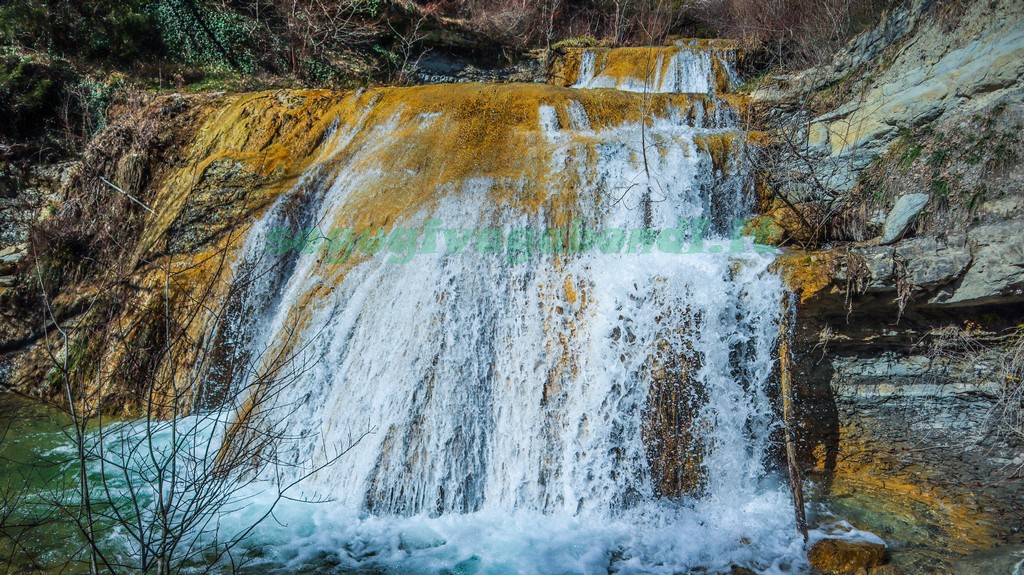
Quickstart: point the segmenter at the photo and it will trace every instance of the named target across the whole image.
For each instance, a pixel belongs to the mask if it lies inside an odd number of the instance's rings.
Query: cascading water
[[[562,66],[556,66],[553,78],[556,82],[575,88],[609,88],[632,92],[686,93],[704,94],[728,91],[736,83],[737,77],[734,71],[735,49],[727,44],[714,45],[707,41],[702,42],[692,41],[688,43],[681,42],[673,46],[654,48],[586,48],[570,49],[563,59]]]
[[[787,494],[766,471],[766,454],[777,423],[769,394],[784,286],[768,269],[774,257],[737,233],[752,198],[747,145],[736,111],[710,95],[646,95],[549,87],[460,85],[374,91],[352,95],[346,105],[358,112],[338,119],[316,162],[288,196],[282,196],[251,229],[237,268],[260,280],[243,290],[232,325],[218,336],[239,346],[232,358],[276,374],[278,357],[303,362],[289,381],[258,402],[263,413],[282,413],[275,425],[286,431],[276,450],[286,482],[301,479],[293,496],[327,503],[285,505],[275,514],[289,529],[261,528],[253,538],[264,548],[262,569],[371,568],[404,573],[679,573],[694,568],[725,572],[739,564],[770,573],[788,569],[801,555]],[[716,82],[709,55],[686,49],[654,67],[672,71],[653,84],[665,92],[713,92]],[[253,392],[244,370],[223,369],[213,397]],[[582,61],[576,87],[602,87],[592,58]],[[351,446],[335,464],[318,467]],[[609,84],[629,91],[636,82]]]

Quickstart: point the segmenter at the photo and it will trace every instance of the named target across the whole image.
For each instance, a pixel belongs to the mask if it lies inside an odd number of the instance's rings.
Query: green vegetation
[[[18,46],[26,50],[58,57],[77,58],[121,64],[130,64],[160,52],[159,34],[147,10],[148,1],[142,0],[49,0],[10,0],[0,10],[0,43],[6,46]]]
[[[928,166],[939,167],[945,165],[949,156],[949,149],[945,148],[940,148],[932,153],[928,160]]]
[[[472,0],[423,4],[397,0],[7,0],[0,9],[0,145],[24,158],[44,150],[49,158],[69,157],[81,151],[86,141],[105,124],[107,107],[137,90],[250,90],[271,87],[353,87],[376,83],[409,82],[409,65],[427,50],[478,59],[487,66],[499,65],[533,48],[660,43],[672,37],[699,35],[740,38],[749,56],[746,60],[753,76],[779,66],[803,65],[813,53],[830,52],[888,4],[890,0],[783,0],[771,12],[738,0],[728,0],[711,5],[699,0],[617,2],[609,0],[539,0],[512,5],[502,0]]]
[[[999,198],[1008,185],[1006,180],[1021,156],[1023,148],[1019,137],[1021,123],[1005,113],[1009,107],[1004,101],[996,103],[985,112],[973,114],[968,121],[954,126],[941,122],[932,122],[911,130],[905,130],[884,155],[865,171],[855,192],[836,218],[834,239],[865,239],[872,236],[862,214],[886,212],[898,196],[913,191],[926,191],[932,199],[918,223],[919,231],[940,229],[945,232],[963,229],[979,217],[979,210],[986,200]]]
[[[934,198],[944,199],[948,198],[950,190],[950,183],[945,179],[941,177],[934,177],[930,184],[930,190]]]
[[[40,144],[28,148],[46,148],[53,145],[53,140],[63,138],[64,119],[81,116],[82,103],[71,97],[76,78],[75,70],[68,62],[43,56],[11,54],[0,57],[0,143],[35,142]],[[85,118],[92,117],[87,112]]]
[[[907,173],[911,167],[924,150],[923,146],[909,140],[908,136],[904,136],[902,148],[904,150],[899,161],[901,172]]]
[[[189,0],[162,0],[153,4],[149,11],[152,15],[167,55],[171,60],[191,66],[202,67],[215,70],[225,68],[251,74],[256,73],[258,65],[256,57],[249,48],[248,41],[254,30],[266,34],[266,27],[258,21],[251,20],[236,12],[195,4]]]

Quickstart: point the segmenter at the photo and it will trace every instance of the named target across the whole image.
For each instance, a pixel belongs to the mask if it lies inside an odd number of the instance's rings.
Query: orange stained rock
[[[840,256],[836,250],[814,251],[808,251],[790,248],[784,250],[783,254],[778,258],[775,264],[787,286],[799,296],[801,303],[808,301],[823,290],[832,287],[834,280],[835,261]]]
[[[841,453],[831,474],[830,492],[834,497],[855,499],[860,506],[899,517],[908,525],[927,526],[933,534],[928,541],[910,542],[935,546],[956,553],[965,553],[990,546],[996,541],[996,534],[1006,526],[991,524],[1002,520],[985,511],[985,506],[976,501],[968,486],[963,486],[955,493],[939,485],[930,475],[927,469],[901,464],[878,449],[876,445],[866,444],[859,440],[860,435],[847,428],[840,428],[840,445]],[[821,472],[823,463],[819,460],[816,465]]]

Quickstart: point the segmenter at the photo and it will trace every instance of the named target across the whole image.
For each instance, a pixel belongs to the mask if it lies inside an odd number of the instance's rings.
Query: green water
[[[53,572],[73,573],[82,572],[86,566],[80,563],[82,540],[74,523],[79,506],[74,483],[77,477],[69,445],[69,420],[59,411],[11,393],[0,393],[0,555],[5,561],[0,567],[0,572],[9,573]]]

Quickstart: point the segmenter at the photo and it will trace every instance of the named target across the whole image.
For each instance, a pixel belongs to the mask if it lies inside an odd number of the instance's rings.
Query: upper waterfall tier
[[[731,91],[736,82],[734,67],[736,49],[726,43],[693,42],[680,42],[672,46],[616,48],[563,48],[556,54],[547,80],[554,84],[579,88],[609,88],[631,92],[721,94]]]

